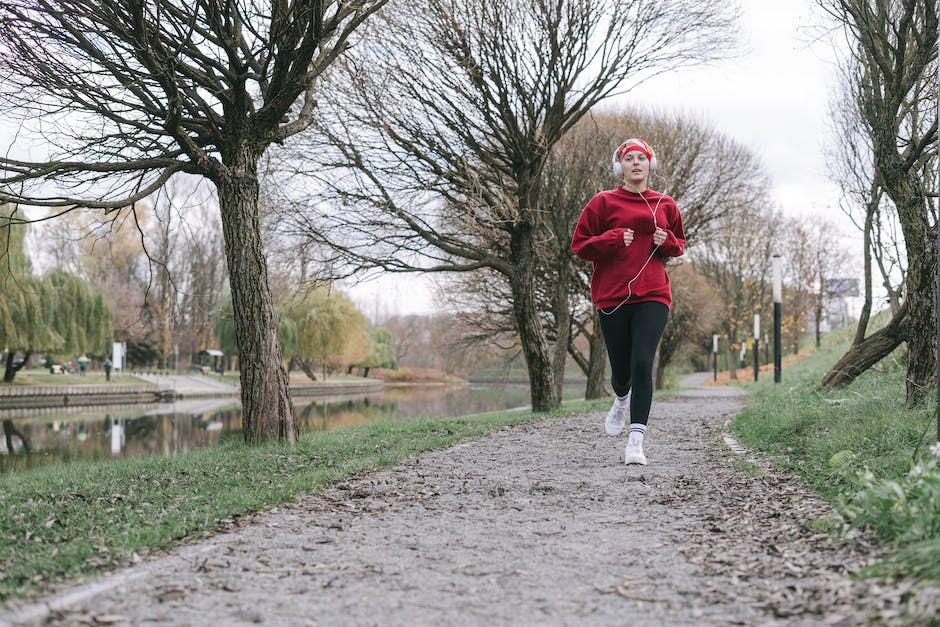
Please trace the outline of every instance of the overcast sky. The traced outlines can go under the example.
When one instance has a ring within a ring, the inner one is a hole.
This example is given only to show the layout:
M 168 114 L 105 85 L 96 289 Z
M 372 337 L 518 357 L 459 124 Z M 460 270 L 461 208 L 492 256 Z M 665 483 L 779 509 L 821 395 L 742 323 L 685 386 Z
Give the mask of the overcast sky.
M 742 55 L 715 66 L 685 70 L 651 79 L 620 99 L 666 111 L 679 110 L 697 116 L 721 133 L 738 140 L 760 156 L 773 181 L 772 197 L 784 214 L 812 219 L 826 215 L 840 227 L 860 255 L 861 237 L 838 207 L 839 189 L 830 179 L 824 152 L 831 139 L 828 103 L 837 80 L 833 45 L 841 42 L 838 32 L 820 38 L 827 21 L 813 0 L 738 0 L 742 9 L 741 20 Z M 427 285 L 427 280 L 398 276 L 372 281 L 351 288 L 352 296 L 370 318 L 385 313 L 421 313 L 440 309 Z
M 791 0 L 787 2 L 773 2 L 769 0 L 742 0 L 742 42 L 745 52 L 739 57 L 705 69 L 692 69 L 661 76 L 639 87 L 625 98 L 642 101 L 664 94 L 671 106 L 700 115 L 720 132 L 741 142 L 762 158 L 774 182 L 774 197 L 785 213 L 798 214 L 836 209 L 838 189 L 828 178 L 824 149 L 831 139 L 828 103 L 837 81 L 833 44 L 841 41 L 835 32 L 820 40 L 826 20 L 812 0 Z

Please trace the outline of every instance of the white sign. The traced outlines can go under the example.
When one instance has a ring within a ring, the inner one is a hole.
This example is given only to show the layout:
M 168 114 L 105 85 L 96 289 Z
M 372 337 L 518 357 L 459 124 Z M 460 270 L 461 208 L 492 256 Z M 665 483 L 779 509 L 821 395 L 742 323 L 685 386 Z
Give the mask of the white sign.
M 124 367 L 124 358 L 126 351 L 126 343 L 120 342 L 113 342 L 112 347 L 112 367 L 116 370 L 122 370 Z

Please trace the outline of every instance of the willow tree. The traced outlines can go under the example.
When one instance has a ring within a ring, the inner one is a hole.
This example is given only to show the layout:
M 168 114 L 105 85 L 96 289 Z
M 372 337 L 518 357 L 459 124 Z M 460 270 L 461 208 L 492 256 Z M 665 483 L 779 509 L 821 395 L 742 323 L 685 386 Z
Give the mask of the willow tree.
M 7 350 L 3 381 L 12 383 L 18 370 L 27 364 L 32 352 L 50 350 L 61 344 L 61 338 L 51 332 L 43 316 L 40 282 L 33 275 L 32 265 L 24 247 L 26 229 L 25 225 L 11 226 L 8 221 L 17 217 L 17 209 L 7 205 L 0 205 L 0 222 L 7 221 L 7 226 L 0 229 L 0 314 L 0 344 Z M 16 355 L 22 353 L 22 360 L 16 366 Z
M 26 225 L 8 223 L 17 216 L 15 212 L 0 209 L 0 217 L 8 221 L 7 225 L 0 229 L 0 248 L 3 252 L 3 263 L 0 267 L 0 344 L 8 348 L 3 380 L 11 383 L 19 369 L 26 365 L 33 354 L 42 353 L 65 356 L 86 352 L 100 355 L 106 352 L 112 335 L 113 318 L 109 300 L 106 294 L 75 274 L 56 269 L 42 276 L 34 276 L 31 263 L 23 245 Z M 15 365 L 15 355 L 22 353 L 20 364 Z
M 244 439 L 251 442 L 273 439 L 295 441 L 297 430 L 279 346 L 258 209 L 258 161 L 269 147 L 307 129 L 316 115 L 316 81 L 349 45 L 354 32 L 385 0 L 0 0 L 0 49 L 4 58 L 0 97 L 12 113 L 42 121 L 36 128 L 48 143 L 49 158 L 37 162 L 0 157 L 0 200 L 41 206 L 88 207 L 117 212 L 152 195 L 178 172 L 199 175 L 214 183 L 218 194 L 233 303 L 240 365 Z
M 366 318 L 346 295 L 324 284 L 313 289 L 296 294 L 285 303 L 281 310 L 281 316 L 296 338 L 289 356 L 311 379 L 315 379 L 315 367 L 320 365 L 326 377 L 326 371 L 361 361 L 367 357 L 370 349 Z
M 334 193 L 329 204 L 298 200 L 294 229 L 336 250 L 336 263 L 404 272 L 465 272 L 487 268 L 504 276 L 511 295 L 511 314 L 528 370 L 532 408 L 541 412 L 558 405 L 552 360 L 535 292 L 541 224 L 545 210 L 540 177 L 549 155 L 559 140 L 599 102 L 627 91 L 652 75 L 725 56 L 735 45 L 734 16 L 730 2 L 718 1 L 705 4 L 692 0 L 449 0 L 402 0 L 383 13 L 375 43 L 355 51 L 335 89 L 330 90 L 330 115 L 322 131 L 331 141 L 325 146 L 303 146 L 303 153 L 323 157 L 324 169 L 305 172 Z

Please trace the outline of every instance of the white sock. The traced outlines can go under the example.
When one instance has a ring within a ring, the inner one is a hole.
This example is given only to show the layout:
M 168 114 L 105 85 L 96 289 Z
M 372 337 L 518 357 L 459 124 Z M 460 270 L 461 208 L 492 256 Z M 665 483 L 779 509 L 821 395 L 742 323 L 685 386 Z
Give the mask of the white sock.
M 629 429 L 629 434 L 637 433 L 641 436 L 645 435 L 647 425 L 640 423 L 631 423 Z
M 615 404 L 622 406 L 627 404 L 629 397 L 629 392 L 628 394 L 622 397 L 618 396 L 616 397 Z

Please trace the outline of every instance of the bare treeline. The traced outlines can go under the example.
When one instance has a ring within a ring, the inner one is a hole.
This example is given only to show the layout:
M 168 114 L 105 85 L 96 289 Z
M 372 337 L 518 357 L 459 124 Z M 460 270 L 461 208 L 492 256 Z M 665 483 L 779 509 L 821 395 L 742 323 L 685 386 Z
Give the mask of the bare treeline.
M 390 5 L 371 26 L 378 35 L 352 50 L 321 103 L 324 115 L 311 142 L 296 146 L 299 154 L 317 159 L 320 168 L 305 167 L 296 174 L 312 177 L 325 193 L 316 203 L 302 200 L 284 224 L 313 241 L 327 243 L 335 255 L 329 261 L 350 271 L 373 267 L 402 272 L 489 270 L 500 275 L 510 299 L 510 315 L 528 367 L 533 408 L 546 411 L 559 403 L 552 356 L 536 291 L 546 198 L 542 183 L 543 171 L 554 147 L 594 106 L 613 95 L 623 93 L 654 74 L 719 58 L 733 49 L 736 30 L 732 3 L 723 2 L 704 4 L 690 0 L 618 2 L 614 0 L 512 0 L 497 3 L 481 0 L 405 0 Z

